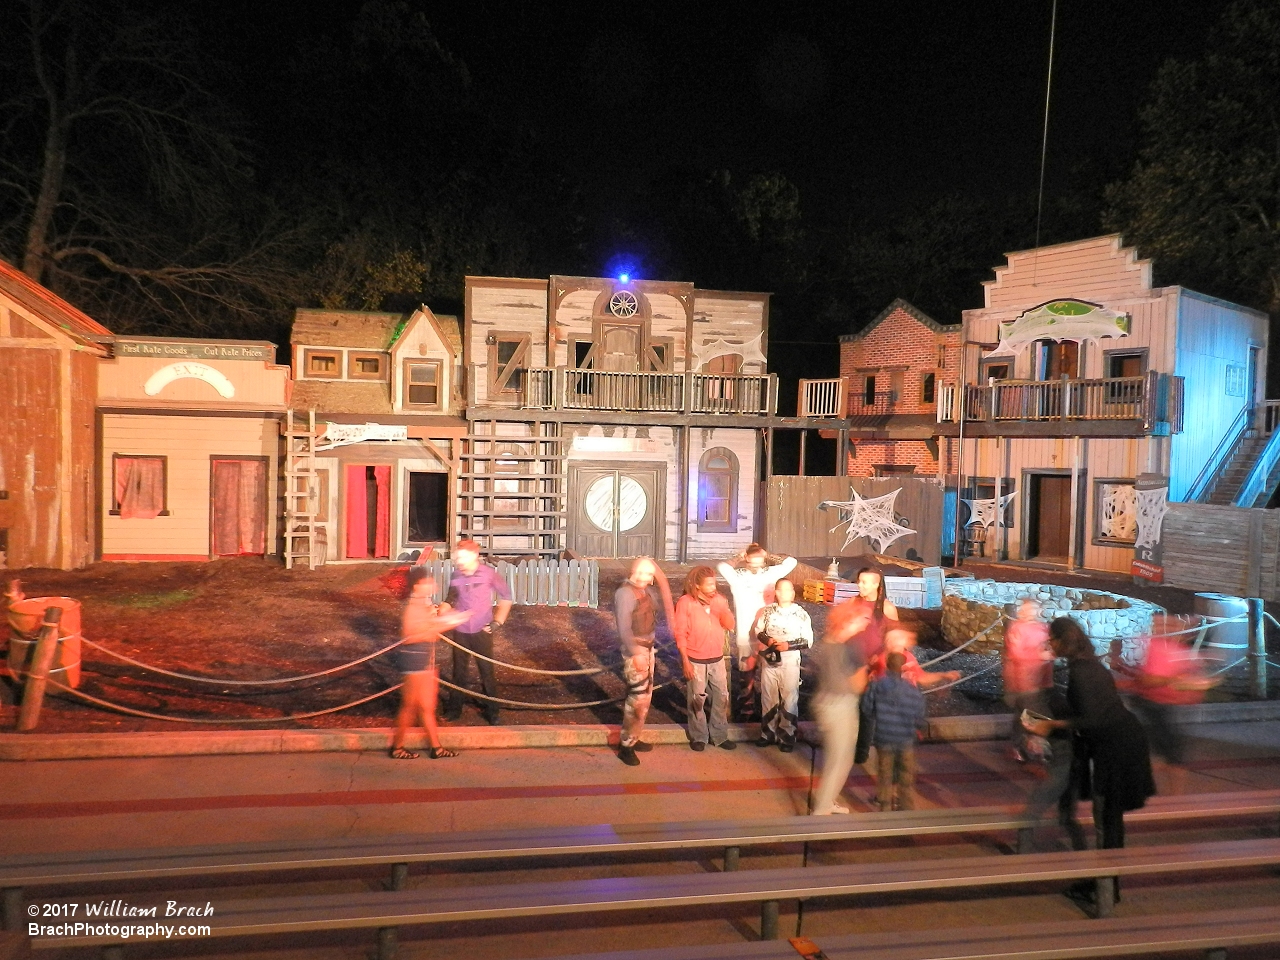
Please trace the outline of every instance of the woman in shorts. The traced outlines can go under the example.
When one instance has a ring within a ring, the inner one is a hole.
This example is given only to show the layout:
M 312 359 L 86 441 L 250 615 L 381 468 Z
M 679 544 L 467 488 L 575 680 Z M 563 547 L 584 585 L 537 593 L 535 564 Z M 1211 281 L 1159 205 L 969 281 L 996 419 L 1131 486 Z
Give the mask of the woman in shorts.
M 441 746 L 436 721 L 436 707 L 438 694 L 437 645 L 441 633 L 467 618 L 467 613 L 441 612 L 431 598 L 435 590 L 435 581 L 424 567 L 414 566 L 408 572 L 409 597 L 402 618 L 402 643 L 395 651 L 396 663 L 402 674 L 401 702 L 390 752 L 390 758 L 401 760 L 417 759 L 420 755 L 407 749 L 404 744 L 409 727 L 419 723 L 426 730 L 429 745 L 428 755 L 433 759 L 456 757 L 457 752 Z

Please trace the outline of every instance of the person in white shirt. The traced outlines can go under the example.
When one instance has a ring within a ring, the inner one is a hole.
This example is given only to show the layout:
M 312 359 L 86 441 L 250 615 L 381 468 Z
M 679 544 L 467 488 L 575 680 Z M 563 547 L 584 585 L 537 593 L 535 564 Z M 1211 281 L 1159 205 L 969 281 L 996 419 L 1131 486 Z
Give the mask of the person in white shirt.
M 743 566 L 736 567 L 724 561 L 717 565 L 717 571 L 728 584 L 734 605 L 735 620 L 737 625 L 735 657 L 740 670 L 750 669 L 745 662 L 752 656 L 753 647 L 751 628 L 762 608 L 773 600 L 771 595 L 774 584 L 792 571 L 797 565 L 796 558 L 786 557 L 779 564 L 769 565 L 767 552 L 760 544 L 752 543 L 743 552 Z
M 795 745 L 798 720 L 798 702 L 802 651 L 811 647 L 813 642 L 812 622 L 807 611 L 795 601 L 795 586 L 790 580 L 782 579 L 775 584 L 775 602 L 763 608 L 757 617 L 754 628 L 760 649 L 758 654 L 762 717 L 760 737 L 755 744 L 761 748 L 776 743 L 782 752 L 793 752 Z

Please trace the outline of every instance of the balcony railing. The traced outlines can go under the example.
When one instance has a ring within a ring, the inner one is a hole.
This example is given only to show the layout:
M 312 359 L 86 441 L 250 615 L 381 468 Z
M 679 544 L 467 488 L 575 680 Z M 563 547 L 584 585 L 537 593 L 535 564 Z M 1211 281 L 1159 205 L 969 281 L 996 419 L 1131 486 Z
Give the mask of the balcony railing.
M 847 378 L 833 379 L 800 379 L 799 384 L 797 415 L 802 418 L 844 418 L 846 410 L 845 405 L 847 386 Z
M 1159 424 L 1169 424 L 1170 432 L 1181 432 L 1183 409 L 1183 378 L 1152 371 L 1142 377 L 1040 381 L 996 380 L 989 385 L 964 385 L 964 412 L 966 422 L 1037 421 L 1141 421 L 1149 431 Z M 938 422 L 955 422 L 958 418 L 958 388 L 946 385 L 939 390 L 937 413 Z
M 522 409 L 606 411 L 670 414 L 699 414 L 772 415 L 776 409 L 776 375 L 722 375 L 695 373 L 673 374 L 599 371 L 560 367 L 556 368 L 532 368 L 524 371 L 522 387 L 517 404 Z

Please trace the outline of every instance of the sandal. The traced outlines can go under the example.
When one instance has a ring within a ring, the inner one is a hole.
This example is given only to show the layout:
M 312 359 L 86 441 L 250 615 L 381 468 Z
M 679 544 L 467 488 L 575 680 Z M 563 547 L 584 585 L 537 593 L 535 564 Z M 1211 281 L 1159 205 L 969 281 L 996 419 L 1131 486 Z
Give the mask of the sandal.
M 389 754 L 390 758 L 398 760 L 407 760 L 418 759 L 420 755 L 403 747 L 396 747 L 391 749 Z
M 458 757 L 458 752 L 449 748 L 439 747 L 432 747 L 428 749 L 428 756 L 433 760 L 445 758 Z

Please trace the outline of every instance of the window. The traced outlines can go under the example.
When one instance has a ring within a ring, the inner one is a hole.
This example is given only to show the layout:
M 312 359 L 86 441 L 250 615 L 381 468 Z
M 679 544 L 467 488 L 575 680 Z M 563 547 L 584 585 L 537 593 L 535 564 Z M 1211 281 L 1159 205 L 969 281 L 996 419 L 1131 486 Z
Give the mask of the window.
M 1079 376 L 1080 364 L 1080 343 L 1069 340 L 1059 341 L 1041 340 L 1036 343 L 1036 379 L 1043 381 L 1059 380 L 1064 377 L 1073 379 Z
M 1111 379 L 1128 379 L 1129 382 L 1112 382 L 1107 384 L 1105 397 L 1108 403 L 1126 403 L 1135 405 L 1134 415 L 1138 414 L 1136 407 L 1142 401 L 1144 384 L 1137 379 L 1145 376 L 1147 369 L 1147 350 L 1105 351 L 1103 367 L 1105 377 Z
M 514 334 L 493 334 L 489 344 L 489 390 L 492 395 L 522 393 L 524 381 L 524 371 L 528 368 L 531 337 L 527 335 Z
M 1236 397 L 1244 397 L 1246 393 L 1246 387 L 1245 366 L 1237 364 L 1227 364 L 1225 378 L 1225 392 L 1227 396 Z
M 1010 361 L 982 361 L 980 368 L 980 382 L 985 385 L 991 380 L 1005 380 L 1010 378 L 1011 370 Z
M 127 519 L 150 519 L 159 516 L 168 516 L 166 493 L 167 489 L 167 457 L 113 455 L 112 466 L 113 475 L 112 484 L 113 497 L 110 514 Z
M 336 352 L 305 350 L 304 355 L 304 366 L 305 376 L 311 378 L 328 378 L 337 379 L 341 377 L 340 354 Z
M 890 371 L 889 379 L 890 389 L 888 401 L 891 405 L 896 404 L 905 399 L 904 384 L 905 372 L 901 370 Z
M 915 466 L 907 464 L 883 464 L 874 466 L 874 475 L 877 477 L 885 477 L 911 475 L 915 473 Z
M 876 377 L 873 375 L 867 375 L 864 381 L 863 404 L 867 406 L 874 406 L 876 399 Z
M 385 369 L 384 358 L 377 354 L 350 352 L 348 359 L 348 377 L 352 379 L 361 379 L 372 380 L 385 379 Z
M 1105 478 L 1094 481 L 1094 543 L 1099 544 L 1131 545 L 1136 541 L 1137 527 L 1137 499 L 1133 480 L 1121 478 Z
M 442 362 L 437 360 L 428 361 L 405 361 L 405 406 L 424 408 L 439 408 L 441 404 L 441 392 Z
M 938 345 L 937 365 L 938 369 L 944 369 L 946 365 L 946 345 Z
M 921 383 L 921 404 L 932 404 L 935 400 L 935 373 L 926 373 L 922 376 Z
M 648 368 L 655 372 L 672 372 L 671 361 L 674 343 L 673 338 L 661 338 L 650 341 L 647 354 Z
M 739 471 L 737 457 L 728 448 L 716 447 L 707 450 L 702 456 L 699 465 L 697 510 L 697 527 L 700 532 L 723 532 L 736 533 L 738 478 Z
M 578 369 L 590 369 L 593 365 L 593 352 L 594 342 L 590 340 L 573 340 L 573 366 Z

